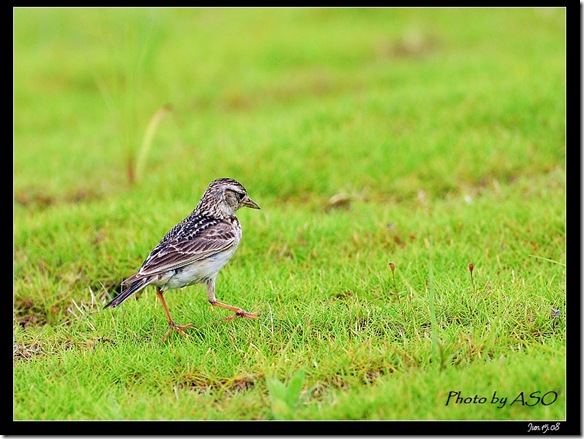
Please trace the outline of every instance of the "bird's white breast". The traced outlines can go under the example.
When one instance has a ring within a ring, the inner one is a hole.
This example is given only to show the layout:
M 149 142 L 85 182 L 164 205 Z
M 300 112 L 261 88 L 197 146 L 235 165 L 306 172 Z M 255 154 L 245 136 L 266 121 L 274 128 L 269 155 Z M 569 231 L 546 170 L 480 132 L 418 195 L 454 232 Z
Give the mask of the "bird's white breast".
M 163 291 L 171 289 L 179 288 L 193 284 L 205 282 L 210 279 L 215 278 L 219 272 L 227 263 L 231 259 L 239 244 L 241 237 L 241 232 L 238 238 L 230 249 L 215 254 L 211 256 L 193 263 L 175 271 L 161 287 Z

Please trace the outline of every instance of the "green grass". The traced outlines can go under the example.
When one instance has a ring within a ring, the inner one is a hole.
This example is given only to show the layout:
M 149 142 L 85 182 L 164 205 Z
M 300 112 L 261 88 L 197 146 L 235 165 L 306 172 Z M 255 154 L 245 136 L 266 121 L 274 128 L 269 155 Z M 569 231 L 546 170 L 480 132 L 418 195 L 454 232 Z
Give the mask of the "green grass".
M 44 9 L 14 9 L 14 386 L 14 420 L 300 419 L 305 420 L 566 420 L 565 153 L 565 11 L 559 9 Z M 168 322 L 153 290 L 147 289 L 115 310 L 102 308 L 162 236 L 193 209 L 209 181 L 223 176 L 239 179 L 263 210 L 238 213 L 245 233 L 239 250 L 217 279 L 217 299 L 261 314 L 258 320 L 217 321 L 229 314 L 208 304 L 203 285 L 167 293 L 167 302 L 177 324 L 195 323 L 188 339 L 174 333 L 162 341 Z M 526 401 L 536 391 L 558 397 L 551 405 L 511 403 L 522 391 Z M 446 404 L 450 391 L 486 398 L 485 404 Z M 510 399 L 504 408 L 490 403 L 494 393 Z M 172 109 L 160 120 L 152 118 L 165 105 Z

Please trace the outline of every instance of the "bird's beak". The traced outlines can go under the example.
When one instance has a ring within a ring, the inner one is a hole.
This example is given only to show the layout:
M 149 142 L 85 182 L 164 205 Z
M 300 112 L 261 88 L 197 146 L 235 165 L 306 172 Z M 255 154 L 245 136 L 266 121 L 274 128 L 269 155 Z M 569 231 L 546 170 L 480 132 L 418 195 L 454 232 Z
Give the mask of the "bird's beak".
M 246 196 L 242 202 L 241 204 L 244 206 L 255 209 L 260 209 L 259 205 L 252 200 L 249 196 Z

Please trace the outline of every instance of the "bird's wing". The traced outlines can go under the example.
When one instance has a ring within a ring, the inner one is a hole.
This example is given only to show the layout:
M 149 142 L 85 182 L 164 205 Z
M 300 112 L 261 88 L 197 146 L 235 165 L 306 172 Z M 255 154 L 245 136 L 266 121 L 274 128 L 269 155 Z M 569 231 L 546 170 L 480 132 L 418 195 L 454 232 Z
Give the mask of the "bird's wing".
M 179 268 L 212 255 L 229 249 L 239 241 L 235 231 L 229 223 L 219 222 L 197 233 L 187 234 L 181 233 L 177 236 L 171 239 L 163 239 L 152 251 L 143 264 L 139 271 L 135 276 L 140 278 Z

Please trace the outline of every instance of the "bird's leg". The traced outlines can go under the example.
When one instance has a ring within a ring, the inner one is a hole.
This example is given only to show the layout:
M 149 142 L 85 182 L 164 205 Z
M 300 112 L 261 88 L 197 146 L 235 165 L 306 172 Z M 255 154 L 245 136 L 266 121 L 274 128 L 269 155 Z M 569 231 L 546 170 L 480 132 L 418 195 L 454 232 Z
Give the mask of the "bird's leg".
M 215 279 L 211 279 L 207 284 L 207 294 L 208 300 L 212 305 L 224 308 L 235 312 L 234 314 L 221 320 L 229 321 L 237 317 L 243 317 L 253 319 L 257 318 L 260 313 L 259 311 L 252 313 L 246 311 L 240 308 L 217 301 L 215 294 Z
M 229 321 L 237 317 L 244 317 L 252 319 L 256 319 L 260 313 L 259 311 L 251 313 L 244 310 L 240 308 L 223 303 L 218 301 L 213 301 L 215 302 L 210 302 L 212 305 L 221 307 L 235 312 L 234 314 L 223 319 L 221 319 L 225 321 Z
M 172 319 L 166 303 L 161 290 L 157 288 L 156 293 L 162 304 L 166 313 L 169 324 L 169 328 L 161 340 L 164 341 L 168 335 L 173 329 L 178 331 L 182 335 L 188 338 L 188 336 L 183 330 L 187 328 L 193 327 L 195 326 L 191 323 L 184 325 L 177 325 Z

